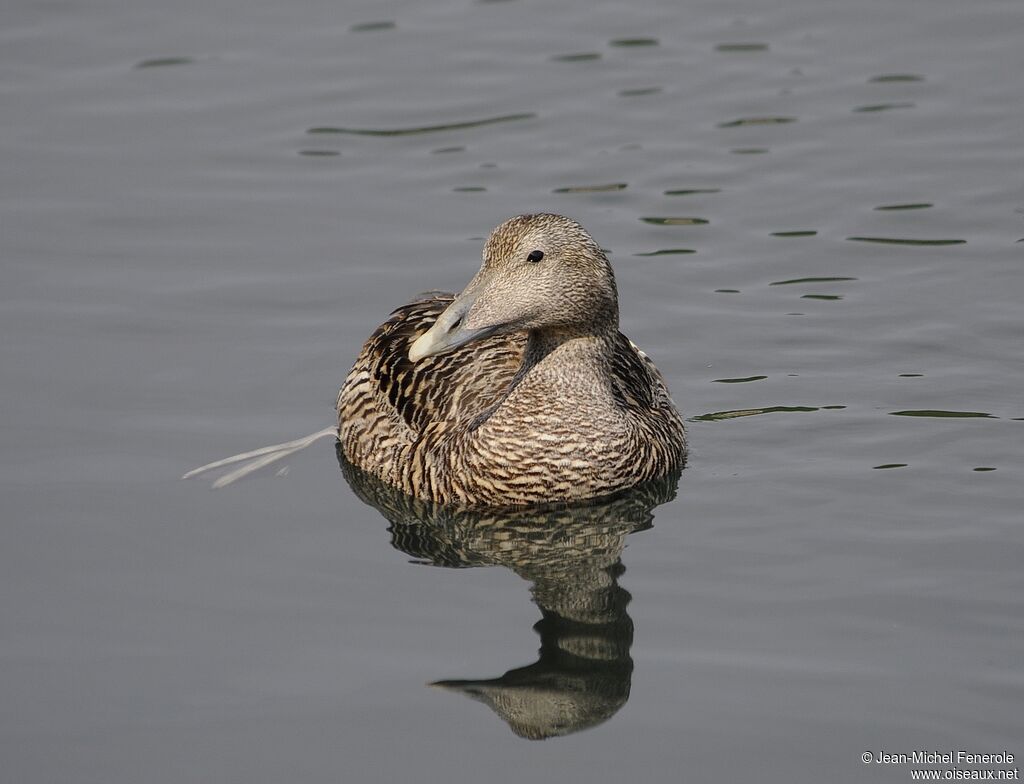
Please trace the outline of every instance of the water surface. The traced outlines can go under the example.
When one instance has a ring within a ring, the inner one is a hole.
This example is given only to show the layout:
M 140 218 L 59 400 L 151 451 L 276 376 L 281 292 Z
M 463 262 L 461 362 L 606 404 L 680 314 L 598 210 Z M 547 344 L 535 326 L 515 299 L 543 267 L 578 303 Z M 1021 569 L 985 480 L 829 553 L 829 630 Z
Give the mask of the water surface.
M 1 366 L 0 751 L 8 778 L 21 782 L 535 781 L 909 781 L 908 767 L 862 764 L 863 750 L 958 749 L 1023 753 L 1024 541 L 1021 518 L 1024 257 L 1020 57 L 1024 7 L 1017 0 L 723 3 L 433 2 L 34 3 L 12 0 L 0 31 Z M 689 425 L 693 454 L 673 494 L 597 530 L 577 518 L 558 527 L 457 520 L 444 529 L 398 527 L 346 482 L 326 440 L 262 475 L 220 491 L 176 478 L 196 464 L 317 430 L 331 422 L 334 393 L 366 335 L 396 306 L 426 288 L 460 289 L 476 269 L 483 237 L 507 216 L 544 209 L 576 216 L 610 253 L 620 288 L 623 329 L 658 362 Z M 514 700 L 542 680 L 597 695 L 570 720 L 543 712 L 559 700 Z M 555 577 L 529 558 L 571 547 Z M 608 613 L 584 623 L 567 615 L 597 601 Z M 494 555 L 504 540 L 520 560 Z

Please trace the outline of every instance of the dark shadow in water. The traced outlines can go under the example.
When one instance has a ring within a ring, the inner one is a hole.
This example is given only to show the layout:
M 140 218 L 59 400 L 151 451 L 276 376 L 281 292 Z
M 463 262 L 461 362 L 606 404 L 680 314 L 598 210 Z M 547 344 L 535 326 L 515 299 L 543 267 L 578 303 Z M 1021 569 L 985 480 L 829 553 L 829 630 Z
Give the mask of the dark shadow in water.
M 497 678 L 445 680 L 430 685 L 468 696 L 489 706 L 519 737 L 542 739 L 570 734 L 601 724 L 613 716 L 629 699 L 633 663 L 630 653 L 635 628 L 626 610 L 632 596 L 617 583 L 625 569 L 620 559 L 627 535 L 652 527 L 653 508 L 675 497 L 678 474 L 606 500 L 583 505 L 503 510 L 472 510 L 441 506 L 413 498 L 382 483 L 348 463 L 339 448 L 337 457 L 345 478 L 360 499 L 379 510 L 388 521 L 393 547 L 424 563 L 451 568 L 503 565 L 531 584 L 531 595 L 543 616 L 533 627 L 542 640 L 537 662 L 511 670 Z

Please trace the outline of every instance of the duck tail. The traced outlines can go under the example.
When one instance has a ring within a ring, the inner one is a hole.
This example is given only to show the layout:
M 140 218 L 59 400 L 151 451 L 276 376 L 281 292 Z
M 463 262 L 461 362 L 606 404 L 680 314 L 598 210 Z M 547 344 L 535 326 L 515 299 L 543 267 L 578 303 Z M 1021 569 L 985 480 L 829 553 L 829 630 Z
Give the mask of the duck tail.
M 212 462 L 189 471 L 183 475 L 181 479 L 189 479 L 226 466 L 242 463 L 242 465 L 217 478 L 211 485 L 216 489 L 223 488 L 263 468 L 286 458 L 304 449 L 325 436 L 337 436 L 337 427 L 331 426 L 296 440 L 268 446 Z

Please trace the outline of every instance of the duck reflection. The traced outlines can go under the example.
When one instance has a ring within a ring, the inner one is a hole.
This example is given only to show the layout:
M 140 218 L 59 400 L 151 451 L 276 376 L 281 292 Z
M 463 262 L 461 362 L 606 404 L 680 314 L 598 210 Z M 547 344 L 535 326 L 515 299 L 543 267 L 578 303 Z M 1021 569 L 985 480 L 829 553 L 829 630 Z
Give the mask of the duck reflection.
M 598 725 L 612 717 L 629 699 L 633 662 L 630 655 L 634 629 L 627 608 L 632 596 L 617 583 L 624 570 L 621 557 L 627 535 L 652 527 L 653 508 L 674 498 L 679 473 L 608 500 L 581 505 L 495 511 L 444 507 L 406 495 L 364 473 L 347 462 L 339 448 L 338 457 L 343 474 L 356 494 L 387 518 L 394 548 L 432 564 L 451 568 L 506 566 L 531 584 L 530 592 L 543 617 L 533 627 L 542 640 L 537 662 L 507 672 L 498 678 L 439 681 L 432 685 L 470 697 L 489 706 L 522 738 L 541 739 L 570 734 Z

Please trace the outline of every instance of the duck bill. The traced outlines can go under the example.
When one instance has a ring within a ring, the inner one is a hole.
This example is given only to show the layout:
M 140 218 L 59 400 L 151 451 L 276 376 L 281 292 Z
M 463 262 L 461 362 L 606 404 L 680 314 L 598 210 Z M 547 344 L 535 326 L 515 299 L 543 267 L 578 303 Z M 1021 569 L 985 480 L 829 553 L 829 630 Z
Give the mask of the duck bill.
M 498 327 L 468 328 L 466 324 L 470 311 L 477 298 L 475 294 L 464 292 L 443 312 L 431 328 L 411 344 L 408 354 L 409 359 L 414 363 L 424 358 L 448 352 L 468 343 L 488 336 L 494 333 Z

